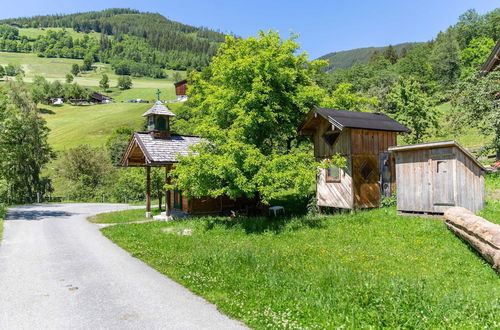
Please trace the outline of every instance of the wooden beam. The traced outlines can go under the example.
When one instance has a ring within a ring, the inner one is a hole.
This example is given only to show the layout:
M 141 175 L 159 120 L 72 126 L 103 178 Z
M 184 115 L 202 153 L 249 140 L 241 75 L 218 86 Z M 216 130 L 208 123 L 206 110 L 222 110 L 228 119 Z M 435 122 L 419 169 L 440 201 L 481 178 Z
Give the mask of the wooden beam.
M 148 165 L 148 167 L 146 167 L 146 217 L 149 218 L 151 217 L 151 169 Z
M 165 206 L 166 214 L 167 216 L 171 216 L 171 209 L 169 206 L 171 196 L 171 192 L 168 188 L 165 192 L 165 199 L 166 197 Z M 166 171 L 165 170 L 166 176 L 166 184 L 170 184 L 171 183 L 171 179 L 169 175 L 170 169 L 171 171 L 171 166 L 169 165 L 165 167 Z

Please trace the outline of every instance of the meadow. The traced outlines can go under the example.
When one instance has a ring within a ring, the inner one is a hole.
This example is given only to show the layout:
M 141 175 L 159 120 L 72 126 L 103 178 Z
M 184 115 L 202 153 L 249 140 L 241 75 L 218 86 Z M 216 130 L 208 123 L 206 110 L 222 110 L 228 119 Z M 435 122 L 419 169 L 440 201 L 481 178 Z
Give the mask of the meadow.
M 393 207 L 347 214 L 338 214 L 328 216 L 268 219 L 262 218 L 201 218 L 182 221 L 120 225 L 104 228 L 102 233 L 136 257 L 215 304 L 223 312 L 257 329 L 324 328 L 492 328 L 499 327 L 500 278 L 485 261 L 446 228 L 441 220 L 398 216 Z M 192 229 L 192 235 L 182 235 L 185 229 Z

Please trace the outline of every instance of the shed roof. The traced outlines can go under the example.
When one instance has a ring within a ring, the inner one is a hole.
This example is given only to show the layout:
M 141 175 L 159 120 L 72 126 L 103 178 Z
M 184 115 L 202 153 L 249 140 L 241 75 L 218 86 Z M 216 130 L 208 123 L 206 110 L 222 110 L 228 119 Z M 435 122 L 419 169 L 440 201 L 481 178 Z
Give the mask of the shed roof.
M 145 112 L 142 116 L 145 117 L 153 115 L 158 115 L 175 116 L 175 114 L 166 107 L 161 101 L 157 101 L 149 110 Z
M 497 42 L 488 58 L 485 62 L 481 68 L 481 72 L 488 73 L 495 70 L 500 64 L 500 39 L 498 39 Z
M 402 152 L 415 150 L 430 149 L 440 148 L 447 147 L 456 147 L 467 156 L 479 167 L 484 170 L 486 170 L 486 168 L 469 152 L 454 140 L 446 140 L 448 141 L 443 141 L 424 143 L 410 145 L 402 146 L 397 146 L 389 147 L 389 152 Z
M 124 154 L 121 162 L 122 166 L 127 166 L 126 163 L 128 157 L 132 153 L 134 148 L 138 147 L 144 156 L 145 163 L 138 166 L 159 166 L 177 163 L 177 155 L 187 156 L 190 153 L 192 153 L 191 146 L 198 144 L 202 142 L 207 142 L 206 140 L 197 136 L 179 135 L 173 135 L 167 138 L 154 138 L 150 133 L 144 132 L 135 132 L 129 144 L 129 146 Z
M 306 127 L 311 120 L 318 115 L 324 118 L 337 128 L 341 130 L 345 128 L 353 128 L 399 132 L 412 132 L 407 127 L 386 115 L 381 113 L 374 113 L 355 111 L 340 110 L 334 109 L 321 108 L 315 106 L 304 120 L 299 127 L 299 130 Z
M 188 82 L 187 79 L 185 79 L 174 83 L 174 86 L 177 87 L 181 85 L 186 84 Z

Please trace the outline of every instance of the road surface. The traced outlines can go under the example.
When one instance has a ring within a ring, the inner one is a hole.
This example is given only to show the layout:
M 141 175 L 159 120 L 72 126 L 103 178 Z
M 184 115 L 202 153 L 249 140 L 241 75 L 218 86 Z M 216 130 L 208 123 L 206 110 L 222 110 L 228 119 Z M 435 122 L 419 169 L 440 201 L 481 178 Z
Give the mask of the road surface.
M 98 213 L 130 208 L 126 205 L 112 204 L 53 204 L 49 205 L 30 205 L 11 208 L 4 226 L 3 240 L 0 244 L 0 329 L 228 329 L 245 328 L 242 324 L 223 315 L 211 304 L 131 256 L 102 235 L 97 226 L 86 221 L 87 217 Z

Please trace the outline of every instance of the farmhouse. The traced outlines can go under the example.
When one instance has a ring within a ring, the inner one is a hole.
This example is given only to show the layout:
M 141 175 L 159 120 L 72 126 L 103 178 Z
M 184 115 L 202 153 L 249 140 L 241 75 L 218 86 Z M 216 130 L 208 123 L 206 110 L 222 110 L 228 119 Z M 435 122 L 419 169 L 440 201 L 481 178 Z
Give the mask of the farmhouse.
M 389 151 L 395 154 L 396 164 L 396 180 L 398 184 L 397 195 L 397 210 L 403 213 L 442 214 L 452 206 L 462 206 L 474 212 L 481 210 L 484 206 L 485 201 L 484 178 L 485 168 L 467 151 L 456 142 L 452 140 L 395 147 L 390 147 Z
M 95 103 L 110 103 L 112 102 L 112 98 L 101 93 L 94 91 L 93 90 L 91 97 L 92 102 Z
M 395 187 L 394 160 L 388 152 L 388 148 L 397 144 L 397 132 L 411 132 L 408 128 L 384 114 L 329 109 L 314 107 L 299 126 L 299 134 L 313 136 L 315 157 L 318 161 L 327 159 L 338 153 L 346 158 L 347 164 L 345 168 L 340 168 L 333 166 L 320 172 L 317 179 L 317 205 L 321 206 L 350 209 L 379 207 L 381 195 L 389 196 Z
M 166 183 L 170 184 L 169 172 L 176 164 L 178 155 L 186 156 L 193 152 L 190 147 L 207 141 L 196 136 L 173 134 L 170 129 L 170 119 L 176 115 L 158 100 L 155 105 L 142 115 L 147 118 L 147 132 L 134 132 L 120 162 L 121 166 L 146 167 L 146 216 L 151 217 L 151 167 L 164 167 Z M 232 200 L 224 196 L 217 198 L 206 197 L 189 199 L 178 190 L 171 191 L 167 190 L 165 194 L 165 217 L 170 218 L 172 209 L 191 214 L 206 214 L 219 213 L 227 209 L 237 210 L 255 204 L 256 201 L 244 198 Z

